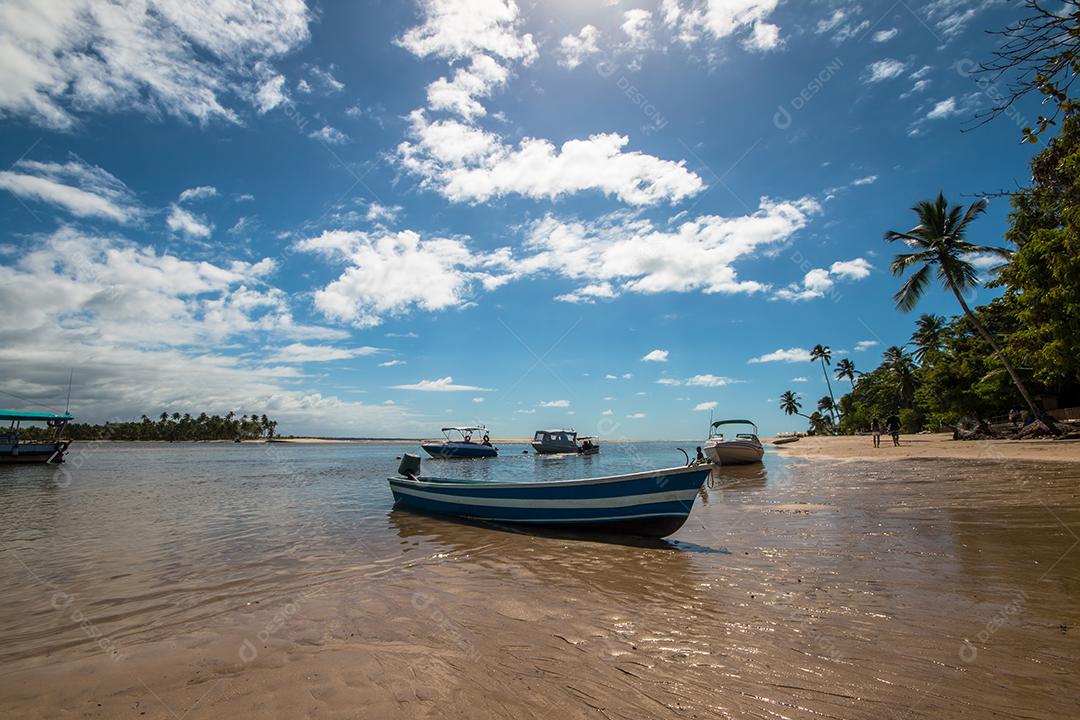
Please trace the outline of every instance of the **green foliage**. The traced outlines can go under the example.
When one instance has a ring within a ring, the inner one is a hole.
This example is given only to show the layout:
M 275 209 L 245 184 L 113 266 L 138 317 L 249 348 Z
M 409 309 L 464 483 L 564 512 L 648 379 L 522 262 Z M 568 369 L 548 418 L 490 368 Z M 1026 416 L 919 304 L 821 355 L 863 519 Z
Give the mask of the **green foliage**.
M 1000 272 L 1000 283 L 1006 286 L 1006 296 L 1014 307 L 1019 322 L 1007 340 L 1032 368 L 1035 379 L 1058 391 L 1080 384 L 1080 118 L 1074 116 L 1067 119 L 1060 135 L 1032 160 L 1033 185 L 1013 196 L 1012 228 L 1006 236 L 1018 246 L 1011 263 Z
M 244 415 L 238 418 L 231 412 L 224 416 L 201 414 L 195 419 L 189 414 L 172 413 L 163 412 L 156 421 L 143 414 L 139 421 L 125 422 L 108 422 L 102 425 L 71 423 L 64 429 L 63 436 L 75 440 L 176 441 L 191 441 L 253 439 L 261 437 L 273 437 L 278 422 L 264 415 Z M 25 427 L 19 433 L 27 440 L 52 438 L 53 431 L 45 428 Z

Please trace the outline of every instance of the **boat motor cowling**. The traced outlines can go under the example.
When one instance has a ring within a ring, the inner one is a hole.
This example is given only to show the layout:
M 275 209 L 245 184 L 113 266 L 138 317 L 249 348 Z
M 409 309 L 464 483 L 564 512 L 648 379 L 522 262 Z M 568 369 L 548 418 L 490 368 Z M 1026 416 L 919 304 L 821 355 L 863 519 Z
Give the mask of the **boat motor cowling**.
M 404 453 L 401 459 L 398 470 L 399 475 L 404 477 L 415 478 L 419 477 L 421 468 L 421 459 L 419 455 L 410 453 Z

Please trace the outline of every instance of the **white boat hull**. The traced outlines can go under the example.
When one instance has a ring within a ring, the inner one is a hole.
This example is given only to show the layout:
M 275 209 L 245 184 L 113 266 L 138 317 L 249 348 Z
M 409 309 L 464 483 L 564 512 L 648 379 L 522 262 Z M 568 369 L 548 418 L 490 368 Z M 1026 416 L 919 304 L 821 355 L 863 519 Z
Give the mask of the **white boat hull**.
M 764 452 L 762 445 L 746 440 L 723 440 L 721 441 L 707 441 L 703 447 L 703 452 L 710 461 L 722 465 L 736 465 L 761 463 Z

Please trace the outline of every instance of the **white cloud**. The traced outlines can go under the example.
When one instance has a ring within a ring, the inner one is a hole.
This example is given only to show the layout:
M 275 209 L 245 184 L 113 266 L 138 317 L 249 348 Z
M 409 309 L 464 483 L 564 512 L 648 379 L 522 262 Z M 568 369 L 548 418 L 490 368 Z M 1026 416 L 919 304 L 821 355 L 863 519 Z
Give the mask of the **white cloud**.
M 866 20 L 856 22 L 848 11 L 841 9 L 837 9 L 828 17 L 817 22 L 815 34 L 831 33 L 831 38 L 834 43 L 839 44 L 857 36 L 870 27 L 870 22 Z M 857 12 L 860 9 L 856 6 L 853 10 Z
M 561 399 L 560 400 L 544 401 L 539 402 L 538 406 L 544 408 L 566 408 L 570 406 L 570 400 Z
M 869 276 L 872 266 L 869 262 L 862 258 L 857 258 L 847 261 L 838 261 L 833 263 L 830 268 L 830 275 L 837 276 L 846 279 L 856 280 L 863 279 Z
M 228 95 L 255 98 L 251 84 L 266 71 L 267 61 L 296 49 L 308 40 L 309 12 L 303 0 L 207 0 L 197 3 L 171 2 L 167 0 L 119 0 L 107 3 L 84 0 L 56 3 L 40 3 L 25 0 L 7 3 L 0 11 L 0 53 L 5 73 L 0 83 L 0 114 L 27 118 L 36 124 L 59 129 L 72 128 L 82 112 L 134 110 L 154 115 L 163 113 L 204 122 L 217 119 L 238 123 L 238 114 L 224 104 Z
M 485 398 L 481 397 L 472 397 L 472 402 L 477 404 L 485 402 Z
M 317 66 L 312 66 L 307 69 L 309 74 L 324 91 L 325 93 L 330 94 L 340 92 L 345 89 L 345 84 L 334 77 L 331 71 Z
M 352 347 L 352 348 L 327 345 L 313 345 L 302 343 L 294 343 L 278 349 L 270 355 L 270 363 L 294 363 L 327 362 L 371 355 L 383 351 L 379 348 L 368 346 Z
M 845 10 L 838 8 L 827 18 L 818 21 L 815 31 L 816 34 L 821 34 L 829 32 L 840 25 L 847 17 Z
M 528 409 L 520 409 L 514 410 L 515 414 L 534 414 L 537 412 L 535 408 L 530 408 Z
M 453 202 L 479 202 L 512 194 L 533 198 L 555 199 L 565 195 L 594 189 L 632 205 L 648 205 L 666 201 L 674 203 L 698 193 L 705 187 L 700 177 L 685 167 L 684 163 L 665 160 L 636 151 L 625 151 L 629 138 L 613 133 L 591 135 L 587 140 L 570 140 L 557 147 L 547 139 L 525 138 L 515 147 L 506 144 L 499 136 L 451 119 L 430 122 L 419 109 L 411 114 L 411 141 L 402 142 L 397 149 L 398 159 L 405 169 L 421 178 L 422 186 L 436 191 Z
M 937 102 L 931 110 L 926 114 L 926 119 L 931 120 L 944 119 L 959 114 L 955 97 L 952 96 L 944 100 Z
M 477 255 L 459 238 L 433 238 L 425 240 L 413 231 L 392 232 L 384 230 L 372 233 L 353 231 L 334 230 L 297 242 L 296 249 L 321 253 L 348 266 L 336 280 L 315 292 L 315 307 L 329 318 L 363 327 L 377 326 L 384 316 L 401 314 L 413 308 L 431 311 L 460 306 L 477 282 L 488 288 L 496 287 L 503 278 L 476 268 L 498 269 L 507 262 L 509 250 L 499 250 Z
M 277 107 L 289 99 L 284 91 L 284 87 L 286 80 L 282 74 L 274 75 L 263 82 L 259 86 L 255 96 L 255 105 L 259 114 L 264 114 Z
M 687 45 L 696 42 L 706 35 L 720 41 L 737 33 L 749 31 L 743 40 L 743 45 L 753 49 L 769 49 L 768 42 L 778 41 L 779 28 L 766 22 L 769 17 L 779 4 L 779 0 L 662 0 L 661 13 L 664 24 L 676 32 L 679 39 Z
M 351 140 L 346 134 L 335 128 L 329 125 L 324 125 L 322 128 L 309 134 L 310 138 L 322 141 L 327 144 L 336 145 L 345 144 Z
M 718 406 L 718 402 L 714 401 L 708 401 L 699 403 L 694 407 L 694 411 L 710 411 L 715 410 Z
M 817 268 L 811 269 L 805 274 L 801 284 L 793 283 L 774 292 L 773 298 L 794 301 L 801 301 L 821 298 L 832 291 L 836 280 L 858 280 L 869 276 L 872 267 L 864 258 L 856 258 L 852 260 L 834 262 L 829 269 Z
M 203 218 L 192 213 L 176 204 L 172 204 L 165 222 L 170 231 L 182 234 L 190 238 L 207 238 L 212 234 L 213 226 Z
M 377 222 L 385 220 L 391 222 L 397 218 L 403 208 L 397 205 L 389 206 L 384 205 L 376 201 L 372 201 L 369 205 L 364 218 L 370 222 Z
M 877 340 L 862 340 L 855 343 L 854 349 L 856 352 L 860 352 L 865 351 L 880 344 Z
M 627 36 L 632 47 L 644 47 L 649 44 L 652 28 L 652 13 L 647 10 L 636 8 L 624 12 L 621 28 Z
M 720 387 L 737 382 L 729 377 L 716 376 L 711 374 L 701 374 L 690 377 L 686 380 L 685 384 L 689 386 Z
M 559 64 L 569 69 L 577 68 L 587 57 L 601 52 L 597 43 L 599 38 L 599 31 L 594 25 L 586 25 L 575 35 L 567 35 L 560 40 L 559 49 Z
M 685 379 L 667 378 L 662 378 L 656 381 L 657 384 L 669 386 L 688 386 L 711 387 L 720 387 L 739 382 L 731 378 L 709 374 L 698 374 Z
M 473 56 L 469 68 L 458 68 L 451 81 L 441 77 L 427 87 L 427 102 L 431 109 L 452 112 L 461 116 L 467 121 L 471 121 L 486 114 L 486 110 L 475 98 L 489 96 L 495 88 L 505 84 L 510 72 L 486 55 Z
M 867 67 L 862 80 L 867 83 L 877 83 L 895 78 L 903 74 L 908 69 L 908 64 L 894 59 L 886 58 L 872 63 Z
M 899 31 L 897 28 L 892 28 L 876 31 L 872 36 L 872 41 L 879 43 L 883 43 L 892 39 L 898 35 Z
M 212 186 L 198 186 L 184 190 L 179 196 L 178 202 L 181 203 L 206 199 L 217 196 L 218 192 L 216 188 Z
M 641 358 L 641 361 L 646 362 L 667 362 L 670 351 L 658 349 L 654 349 Z
M 861 186 L 873 184 L 877 181 L 878 177 L 877 175 L 869 175 L 852 181 L 851 185 L 856 186 Z
M 646 414 L 642 412 L 635 413 L 629 414 L 626 416 L 628 419 L 644 419 L 646 416 Z
M 908 77 L 913 80 L 919 80 L 925 78 L 932 70 L 934 66 L 928 65 L 923 65 L 917 70 L 913 72 Z
M 758 210 L 748 215 L 729 217 L 710 215 L 698 216 L 669 229 L 659 229 L 651 221 L 632 215 L 616 213 L 592 222 L 566 221 L 549 216 L 531 226 L 524 248 L 529 254 L 515 262 L 515 271 L 522 274 L 549 272 L 582 282 L 583 286 L 575 292 L 559 296 L 560 300 L 589 302 L 598 297 L 610 298 L 626 292 L 646 294 L 699 291 L 726 294 L 761 292 L 769 287 L 757 281 L 739 279 L 734 262 L 791 239 L 822 208 L 812 197 L 782 202 L 762 197 Z
M 422 24 L 412 28 L 397 40 L 398 44 L 419 57 L 434 56 L 449 59 L 460 59 L 482 53 L 527 64 L 537 57 L 537 49 L 530 34 L 520 34 L 519 8 L 513 0 L 421 0 L 424 17 Z
M 777 49 L 782 45 L 779 26 L 770 23 L 760 22 L 755 22 L 752 27 L 751 33 L 743 40 L 743 47 L 749 50 L 763 52 Z
M 791 378 L 791 382 L 796 383 L 803 383 L 808 382 L 808 378 L 804 376 L 798 376 Z
M 451 375 L 434 380 L 421 380 L 415 383 L 391 386 L 392 389 L 420 391 L 427 392 L 460 392 L 464 391 L 481 392 L 491 391 L 491 389 L 482 387 L 460 384 L 455 384 Z
M 609 409 L 607 409 L 601 412 L 602 417 L 603 416 L 611 416 L 614 414 L 613 410 Z
M 132 221 L 143 215 L 132 192 L 124 183 L 100 167 L 88 164 L 73 154 L 63 163 L 34 161 L 25 159 L 17 161 L 10 170 L 0 171 L 0 188 L 8 191 L 24 200 L 42 202 L 59 207 L 75 216 L 85 218 L 102 218 L 121 223 Z
M 792 363 L 801 362 L 806 362 L 810 360 L 810 352 L 804 348 L 792 347 L 794 348 L 781 349 L 747 360 L 751 364 L 759 363 L 780 362 Z
M 378 364 L 379 367 L 394 367 L 404 365 L 406 364 L 406 361 L 398 359 L 390 360 Z
M 949 37 L 960 34 L 966 27 L 969 22 L 982 12 L 996 5 L 1003 4 L 1003 0 L 933 0 L 921 10 L 940 32 Z

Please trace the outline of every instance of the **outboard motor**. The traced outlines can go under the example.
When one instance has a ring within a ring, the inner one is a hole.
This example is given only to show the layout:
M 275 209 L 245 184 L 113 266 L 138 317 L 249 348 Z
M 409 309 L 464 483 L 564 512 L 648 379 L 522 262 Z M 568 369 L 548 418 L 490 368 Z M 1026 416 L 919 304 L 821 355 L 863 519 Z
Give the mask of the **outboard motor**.
M 416 479 L 419 477 L 421 468 L 421 459 L 418 454 L 404 453 L 400 462 L 398 470 L 399 475 L 412 479 Z

